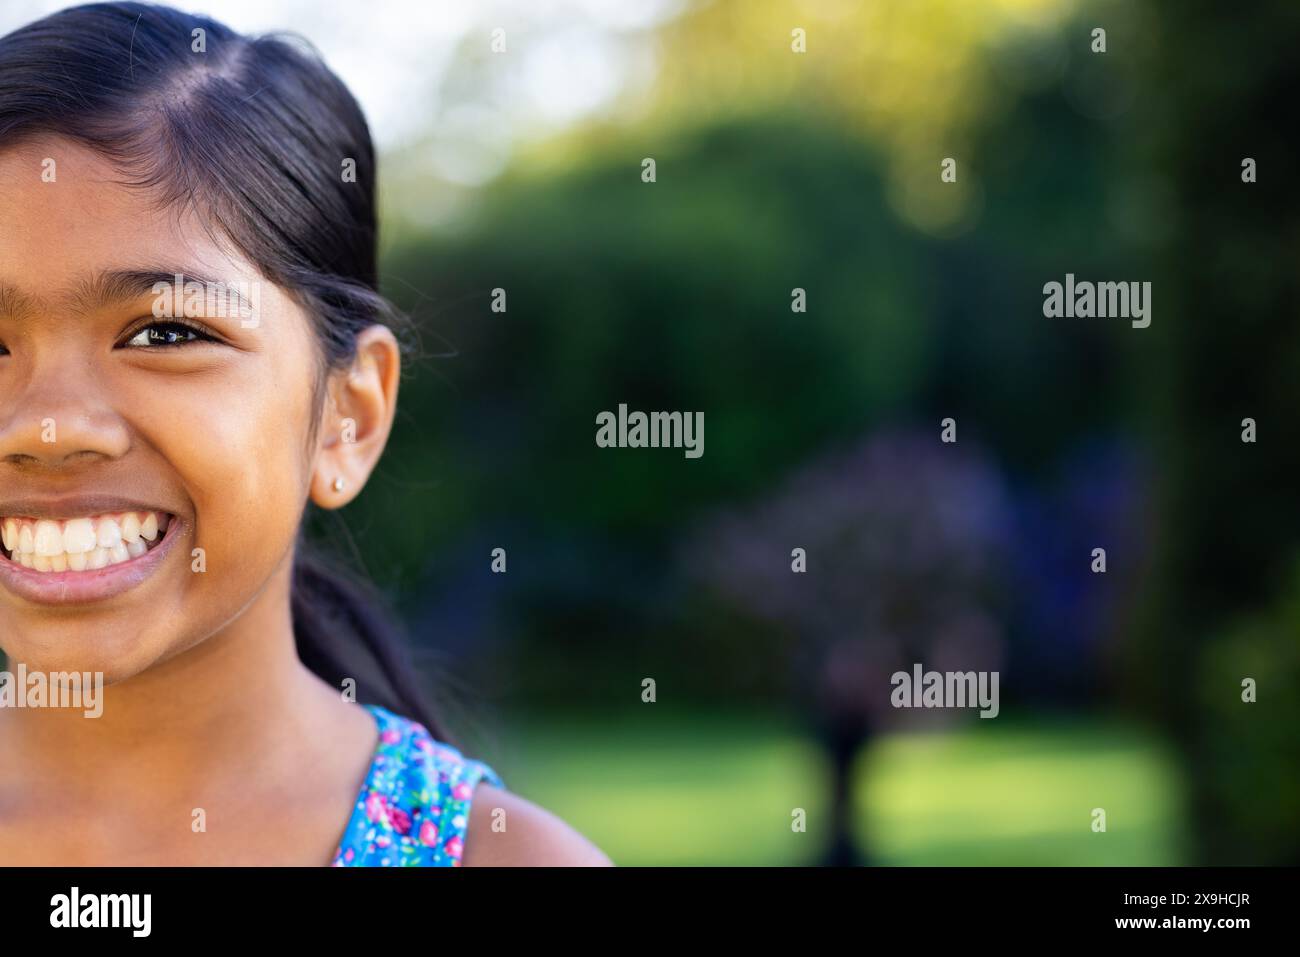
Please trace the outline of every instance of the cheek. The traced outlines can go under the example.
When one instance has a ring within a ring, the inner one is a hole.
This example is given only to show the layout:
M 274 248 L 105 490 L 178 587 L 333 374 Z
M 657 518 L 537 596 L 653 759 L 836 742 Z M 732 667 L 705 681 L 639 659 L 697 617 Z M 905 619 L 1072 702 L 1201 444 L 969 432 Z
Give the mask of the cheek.
M 307 493 L 310 474 L 306 443 L 312 410 L 310 370 L 284 367 L 257 357 L 242 356 L 217 373 L 205 372 L 168 386 L 165 407 L 137 420 L 137 425 L 178 477 L 193 507 L 194 543 L 206 551 L 209 569 L 239 567 L 247 574 L 267 574 L 269 562 L 276 562 L 294 540 Z

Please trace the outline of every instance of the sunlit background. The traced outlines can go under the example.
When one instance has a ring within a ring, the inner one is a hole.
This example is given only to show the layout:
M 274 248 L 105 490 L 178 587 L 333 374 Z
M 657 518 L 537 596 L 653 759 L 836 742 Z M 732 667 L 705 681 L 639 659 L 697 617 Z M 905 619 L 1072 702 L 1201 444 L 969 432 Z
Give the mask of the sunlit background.
M 1287 487 L 1299 464 L 1292 412 L 1300 395 L 1300 249 L 1294 172 L 1300 4 L 1167 0 L 1073 3 L 1062 0 L 369 1 L 230 0 L 201 8 L 245 33 L 287 28 L 308 37 L 361 100 L 381 149 L 385 291 L 421 322 L 422 351 L 403 386 L 399 427 L 377 478 L 330 536 L 388 590 L 407 619 L 456 742 L 500 771 L 508 786 L 569 820 L 622 864 L 1081 864 L 1300 863 L 1300 501 Z M 888 674 L 916 662 L 936 669 L 1001 671 L 1000 716 L 890 710 Z M 705 455 L 595 447 L 595 414 L 624 402 L 634 409 L 704 411 Z M 1042 285 L 1070 272 L 1083 279 L 1153 282 L 1152 324 L 1043 318 Z M 6 0 L 0 33 L 65 4 Z M 943 418 L 957 420 L 958 443 L 939 443 Z M 1242 158 L 1257 159 L 1258 183 L 1241 182 Z M 790 572 L 793 547 L 807 549 L 807 573 Z M 957 182 L 940 182 L 942 158 L 957 159 Z M 1242 443 L 1242 418 L 1257 419 L 1259 441 Z M 505 547 L 508 572 L 492 574 L 489 554 Z M 807 290 L 807 313 L 791 312 L 793 288 Z M 1241 702 L 1245 677 L 1258 681 L 1258 702 Z M 492 312 L 492 289 L 507 290 L 507 312 Z M 1092 53 L 1094 27 L 1106 29 L 1107 52 Z M 1107 572 L 1091 572 L 1096 547 L 1107 549 Z M 641 181 L 644 158 L 656 160 L 657 182 Z M 642 702 L 643 679 L 656 680 L 657 701 Z

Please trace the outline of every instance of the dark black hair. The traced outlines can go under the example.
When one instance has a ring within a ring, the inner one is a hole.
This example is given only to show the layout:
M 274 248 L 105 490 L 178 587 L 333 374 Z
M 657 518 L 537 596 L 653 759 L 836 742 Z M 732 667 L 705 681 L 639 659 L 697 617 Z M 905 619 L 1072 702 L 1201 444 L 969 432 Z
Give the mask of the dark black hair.
M 266 277 L 296 299 L 315 323 L 321 348 L 315 395 L 322 397 L 326 371 L 346 365 L 354 357 L 358 332 L 380 322 L 407 333 L 406 319 L 377 291 L 375 157 L 367 123 L 353 96 L 304 40 L 288 34 L 246 37 L 209 18 L 146 3 L 93 3 L 66 9 L 0 37 L 0 149 L 32 135 L 57 135 L 83 144 L 114 162 L 129 185 L 156 192 L 162 205 L 196 206 Z M 422 722 L 442 741 L 447 734 L 425 700 L 400 632 L 370 590 L 307 550 L 300 540 L 294 557 L 292 608 L 296 645 L 303 663 L 336 688 L 346 677 L 357 681 L 358 700 L 386 706 Z

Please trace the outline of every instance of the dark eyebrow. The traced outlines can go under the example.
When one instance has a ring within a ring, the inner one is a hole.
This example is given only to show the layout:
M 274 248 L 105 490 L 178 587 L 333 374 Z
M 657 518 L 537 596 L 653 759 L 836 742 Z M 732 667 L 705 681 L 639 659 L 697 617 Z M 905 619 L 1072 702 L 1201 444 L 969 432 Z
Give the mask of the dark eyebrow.
M 76 285 L 66 297 L 75 309 L 88 310 L 98 305 L 131 301 L 147 295 L 155 295 L 155 286 L 160 283 L 170 286 L 177 282 L 178 274 L 182 283 L 197 283 L 206 288 L 218 285 L 219 281 L 198 273 L 177 268 L 144 268 L 146 269 L 104 270 Z M 23 318 L 39 313 L 43 307 L 41 301 L 16 287 L 0 282 L 0 317 Z M 254 315 L 253 305 L 237 289 L 230 280 L 224 283 L 226 296 L 243 311 Z
M 38 304 L 36 300 L 16 287 L 0 282 L 0 317 L 6 317 L 21 318 L 38 312 Z
M 129 301 L 147 295 L 155 295 L 155 286 L 160 283 L 169 286 L 178 282 L 182 284 L 180 292 L 184 295 L 184 284 L 197 283 L 205 287 L 224 285 L 226 295 L 242 309 L 252 313 L 253 305 L 235 289 L 231 281 L 219 281 L 192 271 L 175 268 L 149 268 L 124 270 L 105 270 L 78 284 L 71 298 L 78 307 L 87 308 L 100 304 Z

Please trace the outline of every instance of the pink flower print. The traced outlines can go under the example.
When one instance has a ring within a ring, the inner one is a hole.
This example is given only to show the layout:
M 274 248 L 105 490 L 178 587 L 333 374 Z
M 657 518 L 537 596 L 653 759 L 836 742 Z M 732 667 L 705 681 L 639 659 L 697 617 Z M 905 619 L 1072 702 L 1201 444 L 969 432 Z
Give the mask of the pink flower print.
M 393 827 L 399 835 L 405 835 L 411 830 L 411 818 L 405 811 L 398 807 L 390 807 L 388 810 L 389 819 Z
M 463 843 L 459 837 L 453 837 L 444 844 L 444 849 L 450 858 L 458 861 L 461 857 L 463 849 Z
M 470 799 L 472 792 L 471 788 L 466 782 L 461 782 L 454 787 L 452 793 L 454 799 L 460 801 L 465 801 Z
M 419 840 L 423 845 L 431 847 L 436 846 L 439 834 L 438 826 L 432 818 L 426 818 L 421 825 L 419 832 Z
M 390 745 L 399 743 L 401 739 L 401 735 L 399 731 L 392 728 L 387 728 L 381 735 L 381 741 L 385 744 Z
M 378 792 L 371 792 L 365 802 L 365 811 L 367 818 L 370 822 L 387 821 L 387 804 L 386 797 Z
M 344 861 L 350 862 L 354 859 L 355 855 L 353 848 L 349 848 L 344 855 Z
M 392 840 L 386 835 L 381 835 L 376 838 L 375 843 L 377 847 L 384 848 L 388 847 Z

